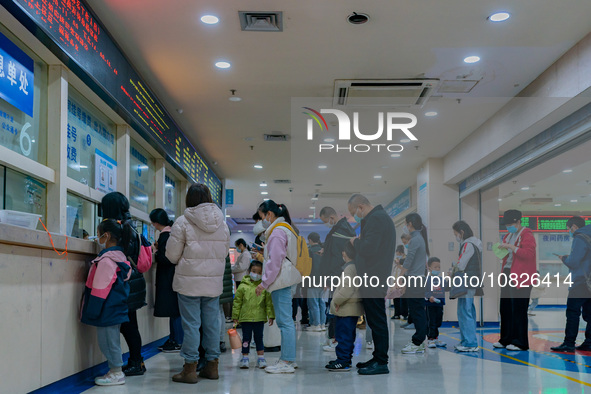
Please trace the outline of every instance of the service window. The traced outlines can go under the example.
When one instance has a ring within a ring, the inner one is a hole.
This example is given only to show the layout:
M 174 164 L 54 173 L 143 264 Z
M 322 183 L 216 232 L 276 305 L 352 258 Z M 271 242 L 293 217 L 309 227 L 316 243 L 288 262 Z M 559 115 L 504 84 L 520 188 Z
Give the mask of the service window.
M 0 145 L 38 162 L 46 165 L 47 139 L 47 101 L 48 67 L 4 27 L 0 24 Z
M 96 235 L 97 219 L 97 208 L 96 204 L 87 200 L 72 194 L 68 193 L 67 198 L 67 235 L 78 238 L 83 238 L 87 235 L 92 236 Z
M 171 220 L 175 220 L 179 212 L 178 212 L 180 207 L 179 200 L 179 194 L 180 182 L 173 176 L 169 174 L 165 174 L 165 194 L 164 198 L 165 204 L 164 208 L 168 215 Z
M 116 191 L 117 180 L 116 143 L 116 125 L 112 122 L 78 92 L 70 86 L 68 100 L 67 151 L 68 177 L 105 193 Z
M 154 158 L 144 149 L 139 146 L 133 139 L 131 142 L 130 167 L 130 204 L 134 207 L 144 212 L 149 213 L 154 208 L 155 200 L 155 167 Z
M 8 168 L 6 168 L 5 179 L 5 186 L 4 209 L 30 213 L 41 215 L 45 222 L 46 210 L 46 184 L 39 181 L 31 177 Z

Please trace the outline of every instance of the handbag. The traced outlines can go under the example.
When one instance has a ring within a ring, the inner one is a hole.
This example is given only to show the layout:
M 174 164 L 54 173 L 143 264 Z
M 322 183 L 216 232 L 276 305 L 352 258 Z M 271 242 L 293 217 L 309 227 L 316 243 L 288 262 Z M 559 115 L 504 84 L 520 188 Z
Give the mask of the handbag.
M 450 299 L 456 299 L 465 296 L 468 292 L 468 287 L 464 280 L 465 271 L 460 269 L 456 266 L 452 269 L 451 280 L 452 285 L 450 291 Z M 482 266 L 481 255 L 476 245 L 472 243 L 474 251 L 477 255 L 480 269 L 482 272 Z M 460 283 L 457 287 L 456 283 L 459 281 L 454 280 L 457 277 L 461 277 Z
M 236 329 L 236 325 L 234 325 L 231 329 L 227 330 L 228 335 L 231 348 L 232 349 L 238 349 L 242 348 L 242 340 L 239 334 Z

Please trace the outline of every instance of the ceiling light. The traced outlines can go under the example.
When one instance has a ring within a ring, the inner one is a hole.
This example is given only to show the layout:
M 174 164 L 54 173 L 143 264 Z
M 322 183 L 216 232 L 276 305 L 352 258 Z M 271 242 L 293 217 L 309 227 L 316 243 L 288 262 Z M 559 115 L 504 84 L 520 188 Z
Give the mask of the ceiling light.
M 501 202 L 503 199 L 502 198 L 498 198 L 498 202 Z
M 319 165 L 318 168 L 321 169 L 326 169 L 327 167 L 327 165 Z
M 80 165 L 79 168 L 82 169 L 86 169 L 89 167 L 85 165 Z
M 268 186 L 266 182 L 262 182 L 260 185 L 260 187 L 267 187 Z
M 571 173 L 574 171 L 571 169 L 567 169 L 562 171 L 564 173 Z
M 263 201 L 269 201 L 269 198 L 264 198 Z
M 219 18 L 213 15 L 205 15 L 200 18 L 203 23 L 208 24 L 216 24 L 219 22 Z
M 240 230 L 237 230 L 238 233 L 242 233 L 244 231 Z
M 348 22 L 355 25 L 363 24 L 369 21 L 369 17 L 367 14 L 354 12 L 348 16 L 347 19 Z
M 395 158 L 400 157 L 400 154 L 398 153 L 394 153 L 390 155 L 391 157 Z
M 572 203 L 576 203 L 579 201 L 575 199 L 574 199 L 569 201 Z
M 262 169 L 263 167 L 263 166 L 259 164 L 255 164 L 253 167 L 256 169 Z
M 563 205 L 561 204 L 554 204 L 555 207 L 560 207 Z
M 268 195 L 268 192 L 267 191 L 263 191 L 262 190 L 261 195 Z
M 311 200 L 313 201 L 317 201 L 318 199 L 318 197 L 312 197 Z
M 311 220 L 306 221 L 309 223 L 310 223 L 313 221 Z
M 335 141 L 335 139 L 333 138 L 326 138 L 325 137 L 324 142 L 329 143 L 331 143 Z
M 426 112 L 425 115 L 425 116 L 429 117 L 433 117 L 438 115 L 438 113 L 434 111 L 428 111 L 430 112 Z
M 521 190 L 526 191 L 530 189 L 530 187 L 529 186 L 525 186 L 521 188 Z
M 311 218 L 314 218 L 314 215 L 312 214 L 308 216 Z
M 231 216 L 227 214 L 226 216 L 225 214 L 226 218 L 230 218 Z
M 469 56 L 464 59 L 464 62 L 470 64 L 475 63 L 481 60 L 479 56 Z
M 313 206 L 311 206 L 310 209 L 315 209 L 315 207 Z
M 238 96 L 236 96 L 236 90 L 234 89 L 232 89 L 230 90 L 232 95 L 228 98 L 229 101 L 236 102 L 242 101 L 242 98 Z
M 372 178 L 376 179 L 380 179 L 383 177 L 380 175 L 374 175 L 374 177 Z
M 510 18 L 510 14 L 506 12 L 498 12 L 489 16 L 488 19 L 489 20 L 492 22 L 501 22 L 506 20 Z
M 226 69 L 231 67 L 231 64 L 229 62 L 223 61 L 219 61 L 215 63 L 215 66 L 222 69 Z
M 400 142 L 403 143 L 408 143 L 412 140 L 408 139 L 401 139 Z

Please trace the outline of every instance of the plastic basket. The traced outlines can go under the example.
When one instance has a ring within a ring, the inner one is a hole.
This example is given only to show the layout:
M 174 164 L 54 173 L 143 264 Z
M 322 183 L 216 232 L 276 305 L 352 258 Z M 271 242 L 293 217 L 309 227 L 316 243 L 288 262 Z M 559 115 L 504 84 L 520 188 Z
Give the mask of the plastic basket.
M 0 222 L 3 223 L 17 226 L 27 228 L 34 230 L 37 228 L 37 225 L 42 215 L 16 211 L 10 210 L 0 210 Z

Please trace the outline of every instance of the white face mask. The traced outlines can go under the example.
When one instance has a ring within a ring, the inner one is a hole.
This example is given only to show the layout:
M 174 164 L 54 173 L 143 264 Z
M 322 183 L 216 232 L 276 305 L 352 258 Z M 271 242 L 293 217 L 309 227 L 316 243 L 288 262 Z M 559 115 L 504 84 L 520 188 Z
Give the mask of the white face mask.
M 256 282 L 257 281 L 261 279 L 262 277 L 262 275 L 261 274 L 251 273 L 250 276 L 251 280 Z
M 461 237 L 462 236 L 457 235 L 456 238 L 457 242 L 461 243 L 463 240 Z
M 262 224 L 265 230 L 269 228 L 271 224 L 271 222 L 266 219 L 263 219 L 262 222 Z
M 404 234 L 409 234 L 409 230 L 407 226 L 405 225 L 402 230 Z
M 333 222 L 332 219 L 329 218 L 328 222 L 324 223 L 325 226 L 329 228 L 331 228 L 335 226 L 336 224 L 336 222 Z
M 97 242 L 99 246 L 100 250 L 102 250 L 106 249 L 106 243 L 108 240 L 108 236 L 107 239 L 106 238 L 105 243 L 101 243 L 100 240 L 108 233 L 106 233 L 102 235 L 97 239 Z
M 258 235 L 264 232 L 265 230 L 264 226 L 262 221 L 258 221 L 254 226 L 253 229 L 253 233 L 256 235 Z

